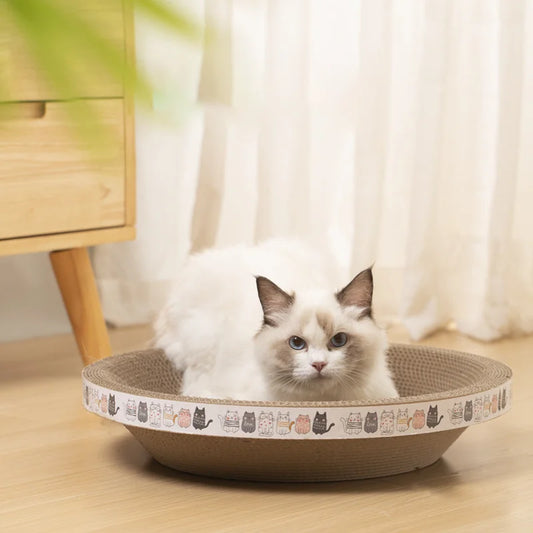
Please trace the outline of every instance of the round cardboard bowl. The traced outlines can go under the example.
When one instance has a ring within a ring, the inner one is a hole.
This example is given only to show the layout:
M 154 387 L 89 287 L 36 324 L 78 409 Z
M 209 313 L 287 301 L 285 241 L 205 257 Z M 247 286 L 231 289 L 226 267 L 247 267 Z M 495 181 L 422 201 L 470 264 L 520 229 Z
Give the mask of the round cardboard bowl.
M 397 474 L 425 467 L 435 462 L 467 427 L 499 416 L 510 409 L 511 370 L 503 364 L 484 357 L 442 349 L 404 345 L 392 345 L 389 351 L 389 363 L 401 397 L 382 401 L 332 402 L 251 402 L 184 397 L 179 395 L 180 376 L 160 350 L 148 350 L 118 355 L 99 361 L 85 368 L 82 374 L 85 407 L 96 414 L 122 423 L 156 460 L 166 466 L 190 473 L 223 478 L 268 481 L 327 481 L 361 479 Z

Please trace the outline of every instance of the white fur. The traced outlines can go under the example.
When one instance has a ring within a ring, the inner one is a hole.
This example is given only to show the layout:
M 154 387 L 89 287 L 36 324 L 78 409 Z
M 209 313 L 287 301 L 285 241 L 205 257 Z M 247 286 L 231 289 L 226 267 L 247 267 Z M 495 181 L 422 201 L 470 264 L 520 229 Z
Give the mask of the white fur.
M 189 396 L 249 400 L 332 400 L 395 397 L 397 393 L 387 369 L 385 355 L 387 344 L 385 335 L 370 318 L 356 320 L 358 309 L 342 309 L 333 294 L 340 288 L 334 261 L 300 242 L 279 239 L 269 241 L 254 247 L 239 246 L 209 251 L 190 257 L 177 278 L 167 304 L 155 323 L 156 343 L 183 374 L 182 393 Z M 364 342 L 367 356 L 373 359 L 370 371 L 365 374 L 363 381 L 352 386 L 337 386 L 329 379 L 315 379 L 317 372 L 310 364 L 320 359 L 329 363 L 320 378 L 343 373 L 343 350 L 325 350 L 315 348 L 325 342 L 324 332 L 313 318 L 316 311 L 323 311 L 335 316 L 341 330 L 353 333 Z M 263 314 L 256 287 L 255 275 L 267 277 L 287 292 L 296 294 L 293 309 L 279 327 L 262 329 Z M 269 379 L 271 343 L 293 336 L 304 334 L 310 349 L 300 352 L 294 351 L 293 381 L 304 386 L 272 387 Z

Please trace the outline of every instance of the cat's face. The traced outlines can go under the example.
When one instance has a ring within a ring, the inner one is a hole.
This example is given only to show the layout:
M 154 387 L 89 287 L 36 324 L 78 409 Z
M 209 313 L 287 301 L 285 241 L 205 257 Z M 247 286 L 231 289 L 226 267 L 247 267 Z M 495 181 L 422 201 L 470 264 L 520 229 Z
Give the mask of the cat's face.
M 227 421 L 238 421 L 238 415 L 237 411 L 227 411 L 226 418 Z
M 373 284 L 370 270 L 364 270 L 347 286 L 336 294 L 320 292 L 310 292 L 289 295 L 266 278 L 257 278 L 258 292 L 264 315 L 264 326 L 255 337 L 256 353 L 264 369 L 269 386 L 282 398 L 284 392 L 314 399 L 318 395 L 327 396 L 329 391 L 338 394 L 339 388 L 345 387 L 351 390 L 359 384 L 364 385 L 365 377 L 373 368 L 376 353 L 384 351 L 386 347 L 385 333 L 377 327 L 371 317 L 371 307 Z
M 348 420 L 351 423 L 356 423 L 361 422 L 361 417 L 360 413 L 350 413 Z
M 290 420 L 290 415 L 291 414 L 287 413 L 284 414 L 280 412 L 278 415 L 278 421 L 283 422 L 289 422 Z
M 437 414 L 438 409 L 436 405 L 435 407 L 429 406 L 428 415 L 429 416 L 437 416 L 438 412 Z

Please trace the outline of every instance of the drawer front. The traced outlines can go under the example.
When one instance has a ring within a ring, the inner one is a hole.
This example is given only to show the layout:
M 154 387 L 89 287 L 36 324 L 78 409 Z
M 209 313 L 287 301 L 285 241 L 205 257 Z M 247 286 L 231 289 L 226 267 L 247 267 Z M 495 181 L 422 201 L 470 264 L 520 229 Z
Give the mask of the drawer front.
M 70 64 L 62 66 L 76 82 L 74 90 L 59 90 L 49 84 L 41 74 L 39 65 L 33 57 L 20 29 L 9 20 L 0 20 L 0 70 L 3 79 L 8 83 L 7 100 L 55 100 L 84 97 L 121 97 L 124 93 L 122 83 L 111 78 L 101 66 L 96 66 L 87 58 L 70 55 Z M 84 20 L 93 22 L 97 30 L 108 41 L 114 45 L 124 54 L 124 18 L 121 0 L 89 0 L 85 2 L 65 2 L 69 10 Z
M 89 153 L 73 131 L 66 107 L 72 104 L 62 102 L 46 103 L 40 113 L 22 113 L 0 125 L 0 239 L 100 228 L 121 226 L 125 224 L 125 196 L 124 101 L 120 99 L 94 101 L 93 115 L 114 132 L 113 142 L 105 153 Z

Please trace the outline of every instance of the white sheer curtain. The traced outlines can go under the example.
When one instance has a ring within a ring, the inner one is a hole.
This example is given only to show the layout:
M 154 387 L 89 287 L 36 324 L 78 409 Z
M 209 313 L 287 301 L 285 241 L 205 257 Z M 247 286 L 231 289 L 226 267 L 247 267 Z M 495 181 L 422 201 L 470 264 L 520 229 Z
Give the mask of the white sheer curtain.
M 210 46 L 188 45 L 138 20 L 137 58 L 162 89 L 154 96 L 154 114 L 137 114 L 138 179 L 138 241 L 96 248 L 94 258 L 107 319 L 117 324 L 149 321 L 162 302 L 173 275 L 189 251 L 288 234 L 306 236 L 336 251 L 348 277 L 375 261 L 376 303 L 380 317 L 402 319 L 415 339 L 453 322 L 466 334 L 488 340 L 512 333 L 533 332 L 533 2 L 514 0 L 400 1 L 219 0 L 181 3 L 214 28 Z

